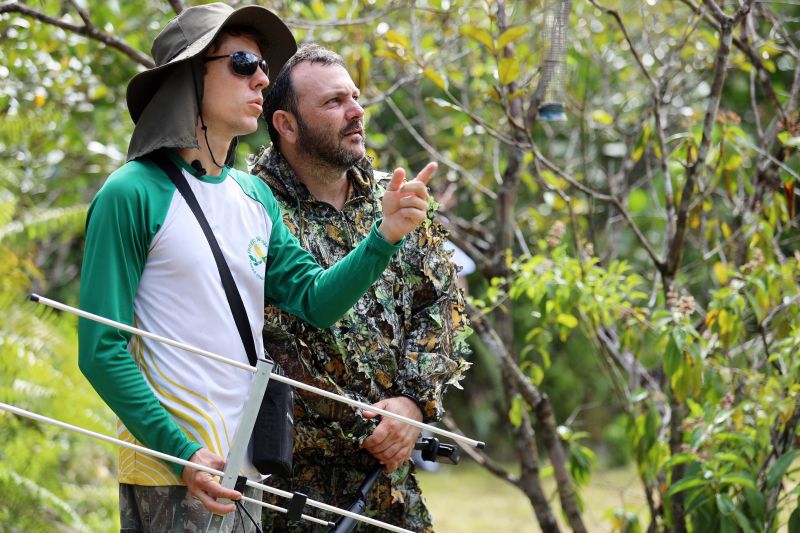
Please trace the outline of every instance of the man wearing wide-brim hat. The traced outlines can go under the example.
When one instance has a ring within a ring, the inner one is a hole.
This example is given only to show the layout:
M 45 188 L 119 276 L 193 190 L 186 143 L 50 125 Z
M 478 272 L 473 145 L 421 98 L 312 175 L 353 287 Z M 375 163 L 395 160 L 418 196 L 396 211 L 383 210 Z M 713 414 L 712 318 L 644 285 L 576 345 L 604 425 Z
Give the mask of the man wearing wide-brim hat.
M 128 162 L 112 174 L 94 198 L 87 217 L 86 244 L 81 276 L 81 307 L 90 312 L 247 363 L 246 336 L 237 329 L 207 237 L 177 184 L 184 179 L 208 222 L 241 299 L 259 358 L 263 356 L 263 308 L 268 301 L 318 327 L 328 327 L 350 308 L 386 266 L 404 236 L 426 218 L 427 192 L 424 181 L 394 182 L 384 201 L 384 217 L 348 258 L 324 271 L 288 232 L 271 191 L 257 178 L 228 166 L 236 137 L 256 131 L 270 72 L 277 72 L 297 48 L 284 22 L 268 10 L 254 5 L 234 10 L 221 2 L 187 9 L 169 22 L 155 39 L 152 51 L 157 66 L 134 77 L 128 87 L 127 104 L 135 126 L 128 152 Z M 90 382 L 119 418 L 119 437 L 179 458 L 222 470 L 252 378 L 249 373 L 87 320 L 79 321 L 79 365 Z M 207 473 L 161 461 L 124 448 L 119 464 L 121 531 L 203 531 L 211 513 L 228 514 L 237 507 L 217 502 L 216 498 L 241 499 L 241 493 L 223 488 Z M 227 514 L 225 531 L 252 530 L 259 519 L 260 507 L 248 509 L 252 518 Z M 241 473 L 251 479 L 261 476 L 248 459 Z

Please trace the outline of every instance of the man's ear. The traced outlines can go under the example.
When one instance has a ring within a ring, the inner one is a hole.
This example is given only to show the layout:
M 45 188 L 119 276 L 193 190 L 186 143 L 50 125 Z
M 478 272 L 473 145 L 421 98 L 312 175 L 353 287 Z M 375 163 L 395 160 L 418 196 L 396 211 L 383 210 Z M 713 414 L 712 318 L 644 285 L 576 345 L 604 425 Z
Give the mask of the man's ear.
M 298 124 L 295 116 L 290 112 L 282 110 L 276 110 L 273 115 L 272 120 L 273 126 L 280 135 L 282 142 L 287 142 L 294 145 L 298 139 Z

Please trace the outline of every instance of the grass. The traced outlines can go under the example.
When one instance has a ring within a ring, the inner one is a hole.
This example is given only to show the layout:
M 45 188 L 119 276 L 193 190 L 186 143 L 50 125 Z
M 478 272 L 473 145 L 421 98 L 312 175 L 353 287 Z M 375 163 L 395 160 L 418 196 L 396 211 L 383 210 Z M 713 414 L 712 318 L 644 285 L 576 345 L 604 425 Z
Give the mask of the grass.
M 466 461 L 457 467 L 442 465 L 436 473 L 420 472 L 419 478 L 437 533 L 501 532 L 505 533 L 532 532 L 540 530 L 530 503 L 521 491 L 508 483 L 494 476 L 474 463 Z M 611 522 L 614 510 L 624 507 L 637 513 L 643 528 L 647 526 L 646 505 L 635 468 L 595 471 L 588 486 L 581 490 L 584 506 L 583 518 L 587 529 L 592 532 L 608 532 L 613 531 Z M 564 525 L 557 498 L 553 498 L 554 481 L 550 478 L 543 480 L 546 493 L 550 498 L 553 510 L 565 532 L 571 530 Z

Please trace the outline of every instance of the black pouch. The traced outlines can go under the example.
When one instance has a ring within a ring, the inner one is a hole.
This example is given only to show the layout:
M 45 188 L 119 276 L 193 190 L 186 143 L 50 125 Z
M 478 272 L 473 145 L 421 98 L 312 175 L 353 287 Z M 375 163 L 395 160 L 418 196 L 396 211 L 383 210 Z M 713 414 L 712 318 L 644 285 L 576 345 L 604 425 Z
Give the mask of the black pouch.
M 263 474 L 273 474 L 287 478 L 292 474 L 294 398 L 292 386 L 272 379 L 268 382 L 266 390 L 253 430 L 251 439 L 252 455 L 252 462 L 259 472 Z M 276 364 L 272 371 L 273 374 L 285 375 L 283 369 Z

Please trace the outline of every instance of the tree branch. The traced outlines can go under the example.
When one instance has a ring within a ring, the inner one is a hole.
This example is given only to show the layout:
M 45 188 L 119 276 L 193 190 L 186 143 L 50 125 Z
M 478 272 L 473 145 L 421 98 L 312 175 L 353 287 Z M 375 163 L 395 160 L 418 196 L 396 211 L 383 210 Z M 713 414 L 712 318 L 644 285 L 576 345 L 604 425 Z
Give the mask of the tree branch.
M 464 235 L 464 231 L 458 225 L 453 223 L 447 215 L 437 213 L 436 219 L 449 231 L 449 239 L 468 256 L 476 263 L 476 269 L 482 273 L 487 277 L 491 277 L 492 267 L 493 263 L 487 255 L 482 252 Z
M 387 99 L 398 90 L 409 83 L 417 82 L 422 78 L 422 74 L 410 74 L 399 79 L 392 84 L 386 91 L 382 91 L 380 94 L 373 98 L 358 101 L 364 108 L 378 104 Z
M 119 38 L 99 30 L 87 20 L 88 16 L 83 10 L 79 10 L 79 14 L 84 21 L 84 26 L 75 24 L 47 15 L 20 3 L 13 1 L 0 4 L 0 14 L 15 12 L 39 21 L 89 38 L 103 43 L 121 52 L 140 64 L 150 69 L 156 65 L 149 56 L 133 48 Z
M 515 477 L 507 470 L 497 463 L 488 455 L 483 451 L 473 447 L 457 442 L 460 448 L 477 463 L 497 477 L 513 485 L 518 486 L 519 479 Z M 460 435 L 464 434 L 449 413 L 443 416 L 442 421 L 448 429 Z
M 733 38 L 732 42 L 739 50 L 745 54 L 758 73 L 759 79 L 770 101 L 783 117 L 784 115 L 784 110 L 778 98 L 771 80 L 769 73 L 764 66 L 757 52 L 753 50 L 748 42 L 737 38 Z M 685 4 L 691 8 L 696 14 L 700 16 L 716 31 L 721 33 L 721 29 L 720 25 L 714 17 L 691 0 L 680 0 Z
M 176 14 L 177 15 L 183 12 L 184 8 L 182 0 L 169 0 L 169 2 L 173 10 Z
M 564 172 L 546 158 L 534 147 L 533 151 L 536 161 L 540 162 L 547 168 L 561 177 L 572 186 L 584 193 L 599 201 L 613 205 L 619 211 L 642 245 L 659 271 L 663 271 L 665 264 L 658 256 L 641 230 L 624 207 L 619 199 L 612 195 L 602 193 L 583 184 L 571 176 Z
M 614 18 L 619 26 L 640 69 L 654 89 L 658 91 L 659 84 L 652 78 L 648 70 L 644 65 L 636 48 L 628 33 L 627 29 L 622 20 L 617 10 L 612 9 L 601 5 L 595 0 L 589 0 L 592 5 L 610 15 Z
M 554 515 L 549 501 L 543 489 L 540 479 L 539 454 L 536 438 L 536 434 L 531 423 L 530 415 L 527 410 L 523 410 L 520 425 L 514 428 L 515 442 L 520 463 L 521 469 L 518 486 L 527 496 L 533 507 L 540 526 L 543 533 L 560 533 L 560 528 Z M 512 386 L 508 393 L 516 394 L 516 390 Z
M 334 19 L 323 21 L 310 21 L 299 19 L 283 19 L 287 26 L 308 29 L 325 28 L 351 26 L 367 24 L 383 19 L 389 14 L 404 8 L 407 6 L 404 4 L 398 6 L 390 7 L 366 17 L 350 19 Z
M 727 66 L 731 48 L 733 28 L 747 13 L 753 0 L 746 0 L 734 17 L 729 17 L 723 13 L 713 0 L 706 0 L 707 5 L 720 12 L 717 16 L 720 28 L 720 43 L 715 60 L 714 75 L 704 120 L 701 140 L 696 159 L 687 166 L 685 181 L 681 196 L 681 201 L 677 214 L 675 234 L 671 237 L 667 255 L 665 278 L 672 278 L 678 270 L 682 256 L 687 229 L 688 215 L 697 181 L 697 175 L 700 165 L 704 165 L 711 142 L 711 136 L 716 118 L 726 75 Z
M 68 0 L 69 2 L 78 13 L 80 17 L 83 21 L 85 26 L 93 26 L 88 12 L 84 9 L 74 0 Z
M 462 102 L 445 86 L 444 92 L 450 100 L 450 102 L 459 102 L 452 104 L 455 108 L 468 116 L 474 122 L 484 128 L 487 133 L 493 137 L 512 147 L 515 147 L 524 150 L 528 150 L 532 147 L 529 142 L 520 143 L 513 138 L 501 133 L 494 127 L 470 109 Z
M 437 161 L 447 166 L 463 175 L 475 188 L 493 199 L 497 198 L 496 193 L 482 185 L 479 180 L 462 166 L 446 157 L 427 142 L 408 120 L 394 102 L 390 96 L 385 100 L 387 105 L 393 112 L 404 127 L 421 146 Z
M 556 431 L 557 425 L 549 398 L 538 390 L 521 371 L 498 334 L 488 323 L 485 318 L 474 306 L 467 304 L 471 324 L 491 353 L 495 355 L 504 373 L 536 415 L 538 432 L 546 448 L 557 482 L 559 495 L 563 510 L 570 513 L 569 520 L 574 531 L 585 531 L 580 515 L 574 516 L 578 508 L 573 484 L 566 466 L 566 459 L 560 439 Z

